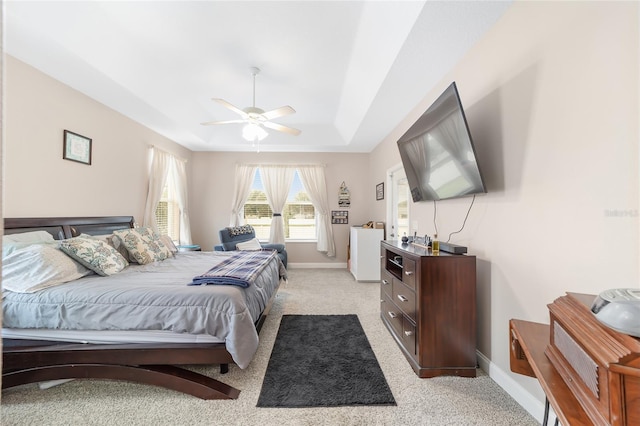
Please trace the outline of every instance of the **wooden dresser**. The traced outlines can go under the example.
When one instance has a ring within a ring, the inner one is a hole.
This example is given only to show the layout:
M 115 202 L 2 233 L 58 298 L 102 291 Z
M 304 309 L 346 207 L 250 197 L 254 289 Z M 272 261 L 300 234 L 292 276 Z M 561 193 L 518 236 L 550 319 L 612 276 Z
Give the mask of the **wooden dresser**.
M 406 358 L 418 376 L 424 378 L 447 375 L 476 377 L 476 256 L 452 255 L 441 251 L 439 255 L 433 255 L 431 251 L 422 247 L 393 241 L 381 241 L 381 318 L 400 347 Z
M 562 425 L 600 425 L 631 426 L 640 425 L 640 339 L 616 331 L 600 323 L 589 310 L 595 296 L 572 293 L 568 293 L 549 305 L 550 325 L 512 319 L 510 323 L 510 362 L 512 371 L 538 378 L 547 398 L 547 410 L 550 403 Z M 545 422 L 548 413 L 546 409 Z

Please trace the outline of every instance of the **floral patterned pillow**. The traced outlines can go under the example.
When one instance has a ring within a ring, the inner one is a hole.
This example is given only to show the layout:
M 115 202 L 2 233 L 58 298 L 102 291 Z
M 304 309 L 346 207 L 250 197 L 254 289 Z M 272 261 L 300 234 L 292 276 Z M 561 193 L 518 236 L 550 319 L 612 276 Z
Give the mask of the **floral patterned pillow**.
M 164 244 L 159 235 L 151 229 L 146 227 L 115 231 L 114 234 L 117 237 L 137 263 L 142 265 L 167 259 L 173 255 L 169 248 Z
M 72 258 L 76 260 L 84 266 L 94 271 L 98 274 L 104 276 L 112 275 L 121 271 L 128 265 L 127 260 L 116 250 L 101 240 L 88 238 L 78 237 L 60 241 L 60 249 Z
M 96 235 L 92 235 L 81 233 L 78 237 L 90 239 L 96 239 L 104 242 L 111 247 L 115 248 L 125 259 L 129 261 L 129 254 L 125 247 L 121 246 L 119 239 L 112 234 Z
M 162 241 L 165 245 L 171 252 L 174 256 L 178 251 L 178 249 L 172 239 L 167 235 L 161 235 L 160 237 Z

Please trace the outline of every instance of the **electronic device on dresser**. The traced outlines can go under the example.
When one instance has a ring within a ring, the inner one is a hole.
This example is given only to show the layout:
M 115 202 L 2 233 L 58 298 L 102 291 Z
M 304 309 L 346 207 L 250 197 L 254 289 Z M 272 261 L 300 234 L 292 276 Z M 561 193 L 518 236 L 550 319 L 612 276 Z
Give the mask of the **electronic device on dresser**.
M 448 253 L 457 254 L 463 254 L 467 253 L 467 247 L 451 243 L 445 242 L 441 242 L 439 243 L 440 247 L 440 250 Z
M 381 241 L 381 319 L 398 344 L 405 357 L 418 376 L 422 378 L 450 375 L 476 377 L 476 256 L 456 255 L 442 252 L 435 256 L 429 248 L 420 245 L 403 244 L 399 241 Z

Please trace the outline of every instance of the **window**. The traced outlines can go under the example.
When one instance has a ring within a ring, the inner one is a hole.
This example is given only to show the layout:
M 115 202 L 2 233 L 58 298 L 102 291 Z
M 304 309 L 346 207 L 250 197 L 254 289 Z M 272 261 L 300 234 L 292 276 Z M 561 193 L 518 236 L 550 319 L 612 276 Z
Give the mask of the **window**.
M 167 181 L 163 190 L 162 196 L 155 210 L 155 215 L 159 233 L 163 235 L 167 235 L 175 242 L 180 242 L 180 209 L 176 192 L 177 184 L 173 167 L 171 167 L 167 177 Z
M 301 182 L 298 172 L 296 170 L 292 185 L 289 192 L 288 198 L 282 213 L 284 223 L 285 239 L 290 240 L 316 241 L 316 228 L 315 209 Z M 253 181 L 249 196 L 244 206 L 244 222 L 253 226 L 256 232 L 256 236 L 261 240 L 268 240 L 270 236 L 270 228 L 273 212 L 269 206 L 259 170 L 258 170 Z

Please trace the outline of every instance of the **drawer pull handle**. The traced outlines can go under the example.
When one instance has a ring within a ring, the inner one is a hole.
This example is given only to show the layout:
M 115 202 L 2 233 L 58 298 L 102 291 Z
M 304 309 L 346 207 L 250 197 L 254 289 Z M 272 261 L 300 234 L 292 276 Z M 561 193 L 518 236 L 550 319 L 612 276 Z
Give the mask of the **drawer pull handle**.
M 388 285 L 390 284 L 389 281 L 388 281 L 385 279 L 383 279 L 382 282 L 383 285 Z
M 405 336 L 408 337 L 409 337 L 413 335 L 413 331 L 412 331 L 406 330 L 408 331 L 404 331 Z
M 391 311 L 389 311 L 388 314 L 391 318 L 396 318 L 397 316 L 397 314 Z
M 397 297 L 400 301 L 405 302 L 409 301 L 408 300 L 406 297 L 400 294 L 398 294 Z
M 405 271 L 405 275 L 409 276 L 413 275 L 414 272 L 412 271 Z

